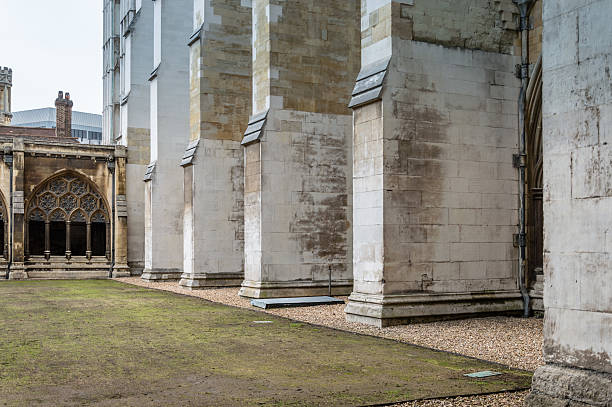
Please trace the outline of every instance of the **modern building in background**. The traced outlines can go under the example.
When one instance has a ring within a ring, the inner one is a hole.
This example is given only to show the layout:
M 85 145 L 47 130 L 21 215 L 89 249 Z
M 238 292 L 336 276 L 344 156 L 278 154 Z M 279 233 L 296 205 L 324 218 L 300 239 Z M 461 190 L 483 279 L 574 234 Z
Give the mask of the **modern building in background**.
M 72 126 L 71 135 L 83 144 L 102 144 L 102 116 L 97 114 L 74 111 L 72 113 Z M 12 117 L 11 126 L 24 127 L 51 128 L 56 128 L 56 108 L 44 108 L 20 111 L 12 113 Z

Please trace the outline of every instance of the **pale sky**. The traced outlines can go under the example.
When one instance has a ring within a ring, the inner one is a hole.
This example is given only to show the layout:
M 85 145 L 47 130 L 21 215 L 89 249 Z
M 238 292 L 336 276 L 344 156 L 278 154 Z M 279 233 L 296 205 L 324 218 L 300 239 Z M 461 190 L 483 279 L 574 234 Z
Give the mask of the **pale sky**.
M 16 111 L 53 106 L 58 90 L 69 91 L 74 102 L 74 110 L 100 114 L 102 110 L 102 18 L 103 0 L 0 0 L 0 66 L 13 68 L 12 110 Z

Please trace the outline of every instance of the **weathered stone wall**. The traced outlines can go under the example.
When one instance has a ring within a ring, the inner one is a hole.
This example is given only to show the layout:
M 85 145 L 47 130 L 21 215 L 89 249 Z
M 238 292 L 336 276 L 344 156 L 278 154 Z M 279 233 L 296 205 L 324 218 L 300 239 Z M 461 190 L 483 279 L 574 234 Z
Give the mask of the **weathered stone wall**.
M 185 43 L 190 34 L 193 9 L 191 0 L 164 0 L 154 3 L 154 58 L 149 61 L 155 72 L 150 79 L 151 115 L 150 161 L 149 168 L 150 173 L 145 188 L 145 267 L 142 278 L 147 280 L 178 279 L 182 273 L 183 263 L 182 228 L 183 198 L 182 183 L 183 173 L 178 160 L 189 137 L 189 50 Z
M 517 10 L 511 0 L 489 1 L 485 0 L 430 1 L 418 0 L 362 0 L 361 13 L 362 60 L 364 65 L 376 61 L 370 57 L 374 50 L 391 46 L 392 37 L 442 45 L 450 48 L 456 47 L 508 54 L 514 53 L 513 47 L 516 42 L 516 35 L 510 29 L 516 29 L 515 23 Z
M 529 59 L 529 64 L 535 64 L 542 52 L 543 36 L 542 38 L 543 26 L 542 12 L 543 10 L 543 0 L 536 0 L 530 12 L 530 23 L 533 29 L 529 31 L 529 41 L 528 45 Z
M 352 195 L 350 164 L 350 141 L 347 136 L 351 132 L 350 116 L 331 115 L 287 110 L 272 110 L 268 115 L 265 134 L 260 142 L 246 147 L 245 219 L 245 278 L 242 294 L 248 296 L 292 296 L 304 293 L 319 294 L 327 293 L 330 266 L 336 292 L 346 292 L 352 281 L 351 253 L 351 224 L 350 219 Z
M 145 211 L 144 200 L 145 188 L 142 178 L 150 159 L 150 103 L 149 78 L 152 70 L 153 46 L 153 2 L 144 1 L 133 22 L 129 32 L 122 40 L 122 70 L 116 80 L 121 79 L 120 87 L 115 83 L 116 88 L 121 90 L 121 94 L 112 96 L 122 105 L 112 117 L 116 129 L 114 136 L 118 140 L 108 140 L 112 143 L 116 142 L 128 148 L 127 165 L 126 163 L 128 227 L 128 255 L 130 267 L 133 274 L 140 274 L 144 267 L 144 215 Z M 114 18 L 119 21 L 120 16 Z M 110 112 L 105 113 L 110 117 Z M 105 120 L 105 126 L 109 124 Z
M 194 31 L 197 38 L 192 39 L 190 59 L 190 147 L 197 143 L 192 152 L 188 146 L 186 154 L 191 157 L 184 167 L 184 271 L 180 284 L 192 288 L 207 286 L 239 286 L 244 276 L 244 223 L 243 208 L 244 192 L 243 149 L 239 142 L 247 123 L 251 108 L 251 25 L 252 11 L 249 2 L 242 1 L 194 0 Z
M 610 211 L 612 204 L 610 126 L 612 118 L 612 91 L 610 87 L 609 59 L 612 55 L 612 26 L 609 21 L 612 5 L 608 0 L 576 2 L 545 2 L 543 11 L 544 29 L 543 59 L 544 67 L 543 80 L 544 220 L 545 322 L 544 357 L 547 364 L 535 373 L 529 406 L 568 405 L 609 405 L 612 401 L 612 300 L 609 283 L 612 279 L 610 233 L 612 226 Z
M 347 309 L 349 319 L 380 325 L 401 322 L 410 318 L 462 313 L 510 311 L 518 308 L 516 260 L 518 256 L 511 237 L 517 230 L 517 172 L 512 166 L 512 155 L 517 149 L 517 102 L 520 84 L 513 74 L 518 58 L 511 55 L 515 35 L 498 28 L 485 35 L 482 27 L 495 27 L 498 11 L 482 4 L 479 9 L 471 2 L 466 22 L 456 20 L 436 2 L 409 2 L 365 2 L 375 8 L 362 9 L 363 69 L 373 62 L 391 58 L 383 88 L 382 100 L 357 108 L 354 115 L 354 290 Z M 448 29 L 427 31 L 420 19 L 436 18 L 438 25 L 448 24 Z M 449 37 L 464 39 L 464 47 L 450 48 Z
M 329 114 L 350 114 L 345 104 L 358 69 L 360 51 L 358 26 L 359 8 L 359 0 L 330 0 L 323 2 L 311 0 L 299 1 L 275 0 L 254 1 L 253 16 L 253 45 L 254 49 L 253 74 L 253 113 L 259 113 L 271 107 L 280 107 L 291 110 Z
M 351 250 L 351 135 L 350 111 L 346 107 L 359 63 L 359 1 L 293 2 L 277 0 L 254 2 L 253 18 L 253 113 L 258 114 L 269 110 L 265 126 L 259 139 L 246 147 L 245 172 L 245 279 L 240 295 L 255 297 L 311 295 L 327 293 L 330 267 L 335 292 L 348 292 L 352 279 Z
M 111 263 L 110 257 L 88 260 L 84 257 L 72 257 L 70 261 L 56 257 L 49 262 L 38 257 L 30 258 L 26 250 L 27 228 L 26 215 L 32 199 L 32 193 L 50 178 L 60 174 L 71 173 L 91 181 L 103 198 L 110 218 L 113 203 L 112 176 L 107 164 L 109 158 L 113 157 L 118 168 L 124 166 L 126 150 L 122 147 L 34 142 L 19 138 L 1 143 L 2 151 L 11 151 L 13 158 L 13 239 L 13 253 L 10 279 L 33 278 L 99 278 L 108 276 Z M 120 196 L 125 194 L 125 172 L 117 171 L 116 216 L 115 231 L 111 230 L 112 224 L 109 217 L 109 240 L 114 232 L 116 239 L 115 264 L 113 270 L 113 276 L 123 276 L 130 275 L 127 271 L 127 246 L 125 213 Z M 3 197 L 7 206 L 11 197 L 9 168 L 2 159 L 2 181 L 1 185 Z M 10 231 L 5 238 L 9 238 Z

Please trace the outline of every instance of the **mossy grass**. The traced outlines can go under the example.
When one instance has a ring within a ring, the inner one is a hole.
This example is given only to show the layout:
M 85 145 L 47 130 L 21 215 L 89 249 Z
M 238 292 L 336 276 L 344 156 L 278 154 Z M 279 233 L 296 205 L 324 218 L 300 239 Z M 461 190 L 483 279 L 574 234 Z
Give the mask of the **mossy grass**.
M 477 360 L 382 339 L 343 332 L 267 315 L 270 324 L 253 323 L 262 319 L 262 313 L 211 303 L 200 299 L 108 281 L 92 280 L 88 281 L 17 281 L 0 282 L 0 405 L 71 405 L 96 404 L 116 406 L 131 405 L 276 405 L 361 405 L 424 398 L 495 392 L 530 387 L 531 374 Z M 473 380 L 462 375 L 482 370 L 497 370 L 505 374 L 488 379 Z

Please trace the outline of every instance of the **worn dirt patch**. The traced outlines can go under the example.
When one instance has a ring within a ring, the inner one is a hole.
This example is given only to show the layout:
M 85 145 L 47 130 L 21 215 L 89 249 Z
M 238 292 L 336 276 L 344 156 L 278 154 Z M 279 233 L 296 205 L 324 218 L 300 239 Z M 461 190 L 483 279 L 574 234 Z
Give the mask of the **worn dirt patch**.
M 25 281 L 0 283 L 0 333 L 0 405 L 13 406 L 60 405 L 140 406 L 205 405 L 233 406 L 248 405 L 361 405 L 433 397 L 480 393 L 529 387 L 531 374 L 471 359 L 387 340 L 328 329 L 260 313 L 212 303 L 199 299 L 107 281 Z M 492 369 L 505 372 L 502 376 L 479 380 L 464 377 L 463 373 Z M 260 324 L 253 322 L 263 319 L 273 323 Z

